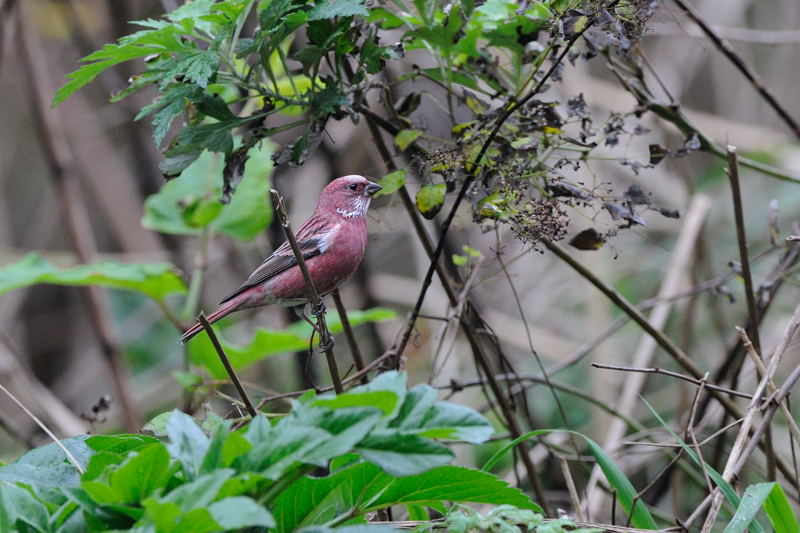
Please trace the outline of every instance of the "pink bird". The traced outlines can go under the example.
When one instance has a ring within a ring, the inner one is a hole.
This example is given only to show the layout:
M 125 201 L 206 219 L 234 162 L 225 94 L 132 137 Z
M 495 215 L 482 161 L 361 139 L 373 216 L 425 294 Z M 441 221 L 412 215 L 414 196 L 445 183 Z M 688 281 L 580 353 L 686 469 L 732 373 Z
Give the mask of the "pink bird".
M 367 242 L 366 214 L 373 194 L 380 190 L 381 186 L 357 175 L 349 175 L 334 180 L 323 189 L 315 211 L 309 219 L 298 228 L 295 237 L 317 291 L 322 296 L 334 290 L 353 273 L 362 260 Z M 293 305 L 300 305 L 308 301 L 304 279 L 288 241 L 275 250 L 248 278 L 243 285 L 223 299 L 219 308 L 207 318 L 210 324 L 235 311 L 279 303 Z M 198 322 L 184 333 L 180 340 L 184 344 L 203 329 Z

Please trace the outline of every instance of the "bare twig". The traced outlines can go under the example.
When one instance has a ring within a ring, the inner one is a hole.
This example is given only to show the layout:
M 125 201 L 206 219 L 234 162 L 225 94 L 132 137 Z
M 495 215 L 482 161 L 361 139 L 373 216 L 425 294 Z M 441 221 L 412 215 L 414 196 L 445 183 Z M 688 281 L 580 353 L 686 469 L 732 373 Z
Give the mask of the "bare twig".
M 0 383 L 0 389 L 30 417 L 55 443 L 62 450 L 78 472 L 82 475 L 84 474 L 84 470 L 75 457 L 71 453 L 55 436 L 47 427 L 44 423 L 29 410 L 7 389 Z
M 671 371 L 655 367 L 651 368 L 631 367 L 595 363 L 591 363 L 591 366 L 601 369 L 650 374 L 660 374 L 679 379 L 697 385 L 703 385 L 704 388 L 716 390 L 734 396 L 750 399 L 752 399 L 752 395 L 728 388 L 715 385 L 706 382 L 700 379 L 696 379 L 686 375 Z
M 247 410 L 253 418 L 257 417 L 257 411 L 251 402 L 240 382 L 237 375 L 232 367 L 228 358 L 219 342 L 217 337 L 210 324 L 202 311 L 197 318 L 201 323 L 226 370 L 233 384 L 240 396 Z
M 602 292 L 628 315 L 660 345 L 671 357 L 691 375 L 698 379 L 702 379 L 704 375 L 699 369 L 692 359 L 659 330 L 652 325 L 644 315 L 617 291 L 602 281 L 583 265 L 573 258 L 557 245 L 544 239 L 542 243 L 566 262 L 582 276 Z M 709 394 L 733 417 L 738 419 L 744 416 L 741 410 L 726 394 L 716 390 L 708 389 Z M 793 471 L 777 456 L 776 465 L 783 475 L 790 479 Z M 796 375 L 790 376 L 795 381 L 800 380 L 800 364 L 796 369 Z M 757 441 L 754 446 L 758 445 Z
M 710 197 L 699 194 L 692 199 L 664 278 L 658 292 L 659 299 L 672 294 L 685 285 L 693 250 L 711 204 Z M 637 373 L 625 382 L 618 403 L 620 411 L 630 415 L 638 401 L 640 392 L 645 383 L 646 377 L 645 373 Z M 632 366 L 637 367 L 649 366 L 654 356 L 657 345 L 655 340 L 651 336 L 643 335 L 633 356 Z M 597 465 L 592 471 L 587 487 L 587 495 L 589 516 L 596 516 L 603 502 L 602 493 L 594 491 L 602 471 Z M 660 330 L 665 326 L 672 308 L 671 302 L 662 301 L 653 307 L 649 322 L 654 328 Z M 625 432 L 625 426 L 620 419 L 614 419 L 609 425 L 604 442 L 605 448 L 612 450 L 618 446 Z
M 360 371 L 364 369 L 364 360 L 352 329 L 349 319 L 347 315 L 347 311 L 342 301 L 338 289 L 335 289 L 331 294 L 335 304 L 351 353 L 356 369 Z M 362 384 L 366 384 L 368 380 L 365 374 L 361 379 Z
M 686 11 L 687 16 L 695 22 L 712 42 L 734 65 L 750 82 L 759 93 L 797 137 L 800 137 L 800 125 L 788 111 L 777 99 L 770 89 L 766 86 L 760 77 L 736 52 L 727 40 L 711 27 L 689 3 L 682 0 L 673 0 L 677 5 Z
M 271 189 L 272 200 L 287 238 L 303 275 L 312 309 L 317 321 L 317 325 L 320 335 L 320 343 L 324 349 L 334 389 L 338 394 L 344 391 L 332 347 L 332 336 L 327 326 L 324 309 L 321 305 L 322 302 L 312 280 L 303 256 L 299 249 L 293 232 L 291 228 L 282 198 L 275 189 Z

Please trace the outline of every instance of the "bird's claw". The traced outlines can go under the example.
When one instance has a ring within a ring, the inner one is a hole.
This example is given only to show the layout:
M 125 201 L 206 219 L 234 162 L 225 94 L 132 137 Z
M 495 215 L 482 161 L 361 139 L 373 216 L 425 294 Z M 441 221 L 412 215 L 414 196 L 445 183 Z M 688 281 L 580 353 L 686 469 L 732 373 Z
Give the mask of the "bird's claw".
M 321 298 L 317 304 L 318 305 L 312 305 L 311 312 L 314 316 L 318 317 L 326 312 L 326 307 L 324 302 Z
M 335 342 L 332 336 L 326 341 L 322 339 L 319 344 L 319 348 L 321 352 L 327 352 L 333 349 L 335 345 Z

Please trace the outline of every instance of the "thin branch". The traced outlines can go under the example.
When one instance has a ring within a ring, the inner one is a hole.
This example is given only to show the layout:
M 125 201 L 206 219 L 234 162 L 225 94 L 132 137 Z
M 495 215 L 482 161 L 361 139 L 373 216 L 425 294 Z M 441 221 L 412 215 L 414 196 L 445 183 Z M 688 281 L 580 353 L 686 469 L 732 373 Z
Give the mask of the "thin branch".
M 228 358 L 219 342 L 217 337 L 206 317 L 202 310 L 198 316 L 198 319 L 209 337 L 213 346 L 225 368 L 233 384 L 240 396 L 247 410 L 253 418 L 257 418 L 257 411 L 251 402 L 240 382 L 237 375 L 232 367 Z
M 795 136 L 800 137 L 800 125 L 788 111 L 777 99 L 770 89 L 766 86 L 760 77 L 741 57 L 733 48 L 730 43 L 708 24 L 692 6 L 683 0 L 673 0 L 677 5 L 686 11 L 687 16 L 695 22 L 712 42 L 734 65 L 746 78 L 793 132 Z
M 364 360 L 352 329 L 349 319 L 347 315 L 347 311 L 342 301 L 338 288 L 331 292 L 345 335 L 347 339 L 356 369 L 360 371 L 364 369 Z M 365 374 L 361 379 L 362 384 L 366 384 L 368 380 Z
M 29 410 L 5 387 L 0 383 L 0 389 L 30 417 L 55 443 L 62 450 L 78 472 L 82 475 L 84 474 L 84 470 L 75 457 L 71 453 L 55 436 L 38 417 L 37 417 Z
M 270 192 L 276 210 L 279 216 L 282 226 L 302 273 L 313 312 L 317 320 L 317 327 L 320 334 L 320 345 L 324 349 L 334 389 L 338 394 L 344 391 L 332 347 L 332 336 L 327 326 L 324 307 L 309 272 L 303 256 L 299 249 L 293 232 L 291 228 L 282 198 L 274 188 Z
M 735 390 L 720 386 L 711 384 L 701 379 L 696 379 L 686 375 L 671 371 L 655 367 L 651 368 L 631 367 L 601 364 L 599 363 L 591 363 L 592 367 L 603 369 L 627 372 L 632 372 L 650 374 L 659 374 L 679 379 L 699 386 L 701 385 L 706 388 L 716 390 L 734 396 L 750 399 L 752 399 L 752 395 Z
M 557 245 L 547 240 L 543 240 L 542 243 L 602 292 L 645 331 L 681 366 L 691 375 L 699 380 L 704 376 L 692 359 L 659 330 L 653 326 L 645 316 L 616 290 L 601 280 L 592 272 Z M 741 410 L 726 394 L 716 390 L 710 389 L 708 391 L 722 406 L 730 415 L 737 419 L 743 418 L 744 414 Z M 782 473 L 790 479 L 791 471 L 784 461 L 778 457 L 775 464 Z M 795 380 L 800 379 L 800 365 L 797 366 Z M 798 314 L 798 324 L 800 324 L 800 308 Z
M 465 196 L 467 191 L 478 175 L 480 163 L 505 122 L 509 117 L 540 92 L 546 82 L 560 66 L 574 44 L 587 30 L 593 26 L 595 19 L 591 18 L 581 30 L 571 37 L 564 46 L 561 52 L 552 63 L 550 69 L 538 80 L 536 84 L 524 98 L 508 106 L 506 110 L 496 121 L 494 126 L 468 170 L 468 174 L 463 182 L 456 198 L 441 227 L 439 241 L 431 259 L 431 263 L 426 274 L 416 303 L 408 319 L 399 344 L 393 348 L 398 356 L 402 354 L 409 340 L 432 279 L 438 261 L 444 249 L 445 239 L 457 211 Z

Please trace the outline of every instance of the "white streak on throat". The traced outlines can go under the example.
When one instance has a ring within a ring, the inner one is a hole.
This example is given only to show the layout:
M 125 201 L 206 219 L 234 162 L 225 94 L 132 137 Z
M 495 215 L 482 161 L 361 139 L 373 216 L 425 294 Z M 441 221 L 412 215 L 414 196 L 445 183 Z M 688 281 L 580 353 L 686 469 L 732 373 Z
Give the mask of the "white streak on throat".
M 346 218 L 351 218 L 365 215 L 369 207 L 371 198 L 363 196 L 360 196 L 354 199 L 352 209 L 350 210 L 339 208 L 335 209 L 337 213 Z

